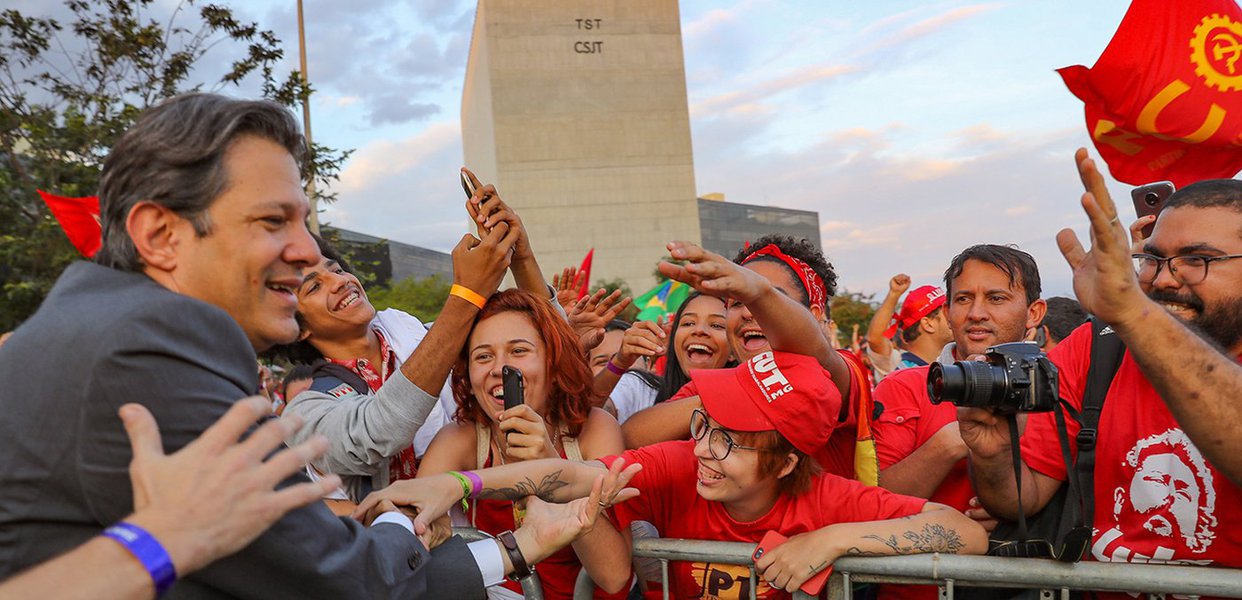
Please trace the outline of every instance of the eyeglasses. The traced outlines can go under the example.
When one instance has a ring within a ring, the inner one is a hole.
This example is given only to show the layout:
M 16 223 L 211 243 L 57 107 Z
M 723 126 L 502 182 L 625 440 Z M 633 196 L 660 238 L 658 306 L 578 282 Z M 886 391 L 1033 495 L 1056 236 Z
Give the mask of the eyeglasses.
M 1217 256 L 1185 255 L 1163 258 L 1148 254 L 1132 254 L 1135 270 L 1141 283 L 1150 283 L 1156 280 L 1162 267 L 1167 263 L 1170 274 L 1183 284 L 1194 285 L 1201 282 L 1207 277 L 1209 263 L 1237 258 L 1242 258 L 1242 254 Z
M 708 451 L 715 460 L 723 461 L 733 449 L 764 451 L 769 449 L 742 445 L 734 442 L 728 432 L 721 428 L 709 426 L 707 414 L 702 409 L 695 409 L 692 414 L 690 422 L 690 433 L 693 439 L 697 441 L 701 440 L 704 436 L 708 436 Z

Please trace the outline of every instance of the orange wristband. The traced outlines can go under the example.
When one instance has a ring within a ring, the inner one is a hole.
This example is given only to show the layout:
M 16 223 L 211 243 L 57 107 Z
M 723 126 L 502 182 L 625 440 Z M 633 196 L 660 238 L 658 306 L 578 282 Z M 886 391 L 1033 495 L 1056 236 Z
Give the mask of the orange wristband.
M 469 302 L 481 310 L 486 303 L 487 299 L 473 290 L 458 284 L 453 284 L 450 289 L 450 295 L 459 297 Z

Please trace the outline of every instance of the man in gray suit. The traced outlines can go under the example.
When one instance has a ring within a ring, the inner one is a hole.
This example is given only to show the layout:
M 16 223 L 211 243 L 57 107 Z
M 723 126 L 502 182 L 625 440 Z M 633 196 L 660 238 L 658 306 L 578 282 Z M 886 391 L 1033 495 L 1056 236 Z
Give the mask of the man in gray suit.
M 169 452 L 186 445 L 226 412 L 237 399 L 257 393 L 255 351 L 293 340 L 299 332 L 294 316 L 302 269 L 319 261 L 317 249 L 304 224 L 310 209 L 300 181 L 306 146 L 290 113 L 273 104 L 198 94 L 178 97 L 150 110 L 118 141 L 105 163 L 99 187 L 104 244 L 94 263 L 76 263 L 66 270 L 37 313 L 0 349 L 0 528 L 0 578 L 80 544 L 133 511 L 127 468 L 132 454 L 116 409 L 127 401 L 144 403 L 160 424 Z M 289 513 L 245 549 L 175 583 L 170 598 L 295 597 L 305 598 L 420 597 L 429 589 L 444 597 L 483 597 L 484 586 L 513 568 L 508 554 L 491 540 L 467 545 L 456 538 L 428 552 L 409 519 L 391 507 L 368 527 L 332 516 L 321 502 Z M 495 291 L 506 268 L 513 238 L 499 226 L 482 241 L 466 235 L 455 250 L 455 281 L 485 296 Z M 516 534 L 519 549 L 532 564 L 577 533 L 563 522 Z M 459 298 L 445 307 L 460 317 L 478 309 Z M 466 335 L 436 326 L 428 337 Z

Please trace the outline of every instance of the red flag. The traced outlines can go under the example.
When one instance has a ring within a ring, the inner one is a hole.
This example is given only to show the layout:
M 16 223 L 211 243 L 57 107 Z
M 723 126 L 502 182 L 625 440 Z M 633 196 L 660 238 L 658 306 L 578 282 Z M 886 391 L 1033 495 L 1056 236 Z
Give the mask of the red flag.
M 594 249 L 592 247 L 584 258 L 578 271 L 579 275 L 583 278 L 583 282 L 579 290 L 578 299 L 580 299 L 588 294 L 588 290 L 590 279 L 591 265 L 592 267 Z
M 1096 148 L 1116 180 L 1135 185 L 1168 179 L 1180 187 L 1204 179 L 1234 177 L 1242 167 L 1242 11 L 1235 0 L 1134 0 L 1107 48 L 1091 69 L 1078 65 L 1058 70 L 1070 91 L 1085 103 L 1086 124 Z
M 78 198 L 63 197 L 36 190 L 48 206 L 75 248 L 85 257 L 92 258 L 101 247 L 101 228 L 99 199 L 94 196 Z

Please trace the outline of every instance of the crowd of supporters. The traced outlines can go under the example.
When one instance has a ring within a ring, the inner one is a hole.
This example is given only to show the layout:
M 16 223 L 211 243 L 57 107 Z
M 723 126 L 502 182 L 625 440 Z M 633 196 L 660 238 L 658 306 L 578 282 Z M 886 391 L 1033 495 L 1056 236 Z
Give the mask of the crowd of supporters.
M 477 228 L 452 250 L 453 288 L 433 324 L 394 309 L 377 311 L 344 256 L 306 229 L 307 201 L 300 184 L 306 148 L 291 115 L 275 105 L 194 93 L 149 110 L 111 151 L 100 183 L 104 249 L 96 260 L 67 269 L 41 309 L 0 345 L 0 572 L 2 593 L 31 598 L 53 588 L 66 597 L 521 597 L 518 579 L 537 569 L 545 598 L 570 598 L 583 569 L 601 597 L 622 598 L 668 589 L 678 598 L 784 598 L 844 556 L 987 552 L 1010 522 L 1056 504 L 1074 469 L 1063 460 L 1063 444 L 1094 453 L 1088 560 L 1242 567 L 1242 536 L 1222 516 L 1242 507 L 1242 440 L 1235 435 L 1242 379 L 1242 182 L 1218 179 L 1190 185 L 1170 197 L 1149 239 L 1125 225 L 1085 150 L 1074 157 L 1093 238 L 1088 249 L 1068 229 L 1057 236 L 1079 299 L 1042 297 L 1039 264 L 1016 246 L 973 240 L 946 267 L 942 281 L 917 283 L 898 273 L 865 333 L 840 340 L 830 310 L 839 275 L 814 244 L 782 235 L 763 236 L 726 258 L 685 241 L 670 241 L 658 272 L 695 290 L 666 320 L 618 321 L 630 299 L 600 290 L 579 296 L 571 269 L 548 282 L 521 218 L 496 189 L 463 170 L 476 190 L 463 207 Z M 1057 410 L 1024 415 L 1015 429 L 1003 411 L 937 401 L 927 383 L 932 365 L 982 359 L 991 347 L 1025 341 L 1045 350 L 1058 375 Z M 789 539 L 754 556 L 759 586 L 752 591 L 748 566 L 676 561 L 663 582 L 633 564 L 633 539 L 648 536 L 759 543 L 773 532 Z M 1093 346 L 1101 335 L 1117 336 L 1126 346 L 1093 427 L 1081 427 Z M 878 594 L 897 598 L 933 595 L 935 590 L 887 585 Z M 451 527 L 475 527 L 495 537 L 465 544 Z M 281 415 L 242 435 L 265 410 Z

